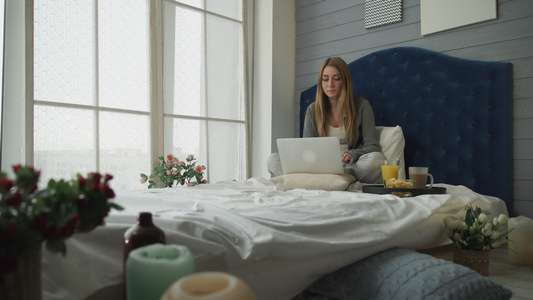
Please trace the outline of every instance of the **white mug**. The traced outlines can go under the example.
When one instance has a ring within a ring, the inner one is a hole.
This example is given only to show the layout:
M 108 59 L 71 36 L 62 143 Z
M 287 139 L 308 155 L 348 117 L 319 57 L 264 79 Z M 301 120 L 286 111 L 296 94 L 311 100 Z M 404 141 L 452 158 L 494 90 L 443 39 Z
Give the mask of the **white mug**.
M 426 167 L 409 167 L 409 179 L 410 179 L 415 181 L 414 186 L 414 188 L 421 189 L 425 189 L 426 187 L 427 179 L 428 175 L 430 178 L 430 184 L 427 188 L 431 189 L 433 185 L 434 181 L 432 174 L 428 173 L 428 168 Z

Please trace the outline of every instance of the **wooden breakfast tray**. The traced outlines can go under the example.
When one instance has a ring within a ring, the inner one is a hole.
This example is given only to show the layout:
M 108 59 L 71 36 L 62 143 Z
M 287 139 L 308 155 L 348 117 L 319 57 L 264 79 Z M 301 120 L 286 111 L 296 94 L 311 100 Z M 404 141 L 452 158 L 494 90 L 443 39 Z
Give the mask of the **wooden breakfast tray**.
M 364 193 L 381 194 L 396 194 L 400 193 L 402 194 L 406 193 L 410 193 L 412 197 L 425 194 L 446 194 L 447 190 L 443 187 L 434 187 L 427 189 L 420 189 L 398 188 L 386 188 L 382 185 L 363 185 L 362 190 Z

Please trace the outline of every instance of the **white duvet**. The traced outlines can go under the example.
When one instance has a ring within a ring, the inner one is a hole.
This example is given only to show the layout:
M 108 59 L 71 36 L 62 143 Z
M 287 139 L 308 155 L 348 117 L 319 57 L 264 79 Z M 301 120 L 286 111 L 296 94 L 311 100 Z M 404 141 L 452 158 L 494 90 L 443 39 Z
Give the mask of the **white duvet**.
M 122 283 L 122 243 L 125 230 L 136 223 L 138 213 L 144 211 L 152 212 L 154 223 L 165 231 L 167 243 L 186 245 L 194 255 L 197 271 L 214 270 L 232 273 L 247 282 L 261 300 L 289 299 L 320 277 L 341 267 L 380 251 L 395 247 L 418 249 L 435 247 L 449 242 L 443 232 L 442 218 L 449 214 L 464 215 L 464 207 L 469 204 L 480 207 L 490 216 L 507 212 L 502 200 L 477 194 L 462 186 L 437 185 L 448 188 L 448 194 L 419 196 L 410 198 L 354 192 L 332 192 L 298 189 L 285 192 L 276 190 L 273 184 L 263 178 L 253 178 L 243 182 L 230 181 L 196 186 L 191 188 L 158 189 L 117 192 L 116 202 L 124 207 L 124 211 L 114 211 L 106 220 L 106 225 L 86 234 L 77 234 L 67 242 L 67 257 L 43 251 L 43 299 L 84 299 L 102 288 Z

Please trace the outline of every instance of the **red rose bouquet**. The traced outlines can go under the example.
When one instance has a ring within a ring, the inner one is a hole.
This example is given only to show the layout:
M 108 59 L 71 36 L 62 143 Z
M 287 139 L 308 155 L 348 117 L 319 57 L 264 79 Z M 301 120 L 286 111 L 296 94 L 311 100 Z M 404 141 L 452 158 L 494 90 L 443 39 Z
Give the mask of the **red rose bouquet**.
M 48 251 L 66 253 L 65 241 L 76 232 L 88 232 L 100 225 L 104 225 L 104 219 L 111 209 L 122 210 L 120 206 L 109 201 L 116 196 L 108 183 L 113 177 L 109 175 L 102 176 L 98 173 L 90 173 L 85 177 L 78 175 L 77 180 L 50 180 L 45 188 L 39 189 L 37 184 L 41 173 L 32 167 L 25 167 L 18 165 L 13 167 L 16 179 L 9 179 L 4 172 L 0 173 L 0 283 L 1 286 L 3 276 L 16 267 L 17 259 L 32 251 L 38 250 L 44 242 Z

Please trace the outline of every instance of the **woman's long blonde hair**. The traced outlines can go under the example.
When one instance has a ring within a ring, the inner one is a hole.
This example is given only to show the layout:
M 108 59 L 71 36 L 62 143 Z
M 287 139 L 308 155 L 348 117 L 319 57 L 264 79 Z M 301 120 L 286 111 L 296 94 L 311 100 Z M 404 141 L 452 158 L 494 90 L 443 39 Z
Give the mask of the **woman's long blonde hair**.
M 323 62 L 318 75 L 318 79 L 316 99 L 315 116 L 317 124 L 319 136 L 323 137 L 327 135 L 327 114 L 330 107 L 330 103 L 322 88 L 322 75 L 325 67 L 330 66 L 334 67 L 339 71 L 342 84 L 342 90 L 339 99 L 338 104 L 344 114 L 344 117 L 347 122 L 345 130 L 346 130 L 346 137 L 349 143 L 351 143 L 354 136 L 356 112 L 354 102 L 354 97 L 351 73 L 348 66 L 344 60 L 339 57 L 332 57 L 327 59 Z

